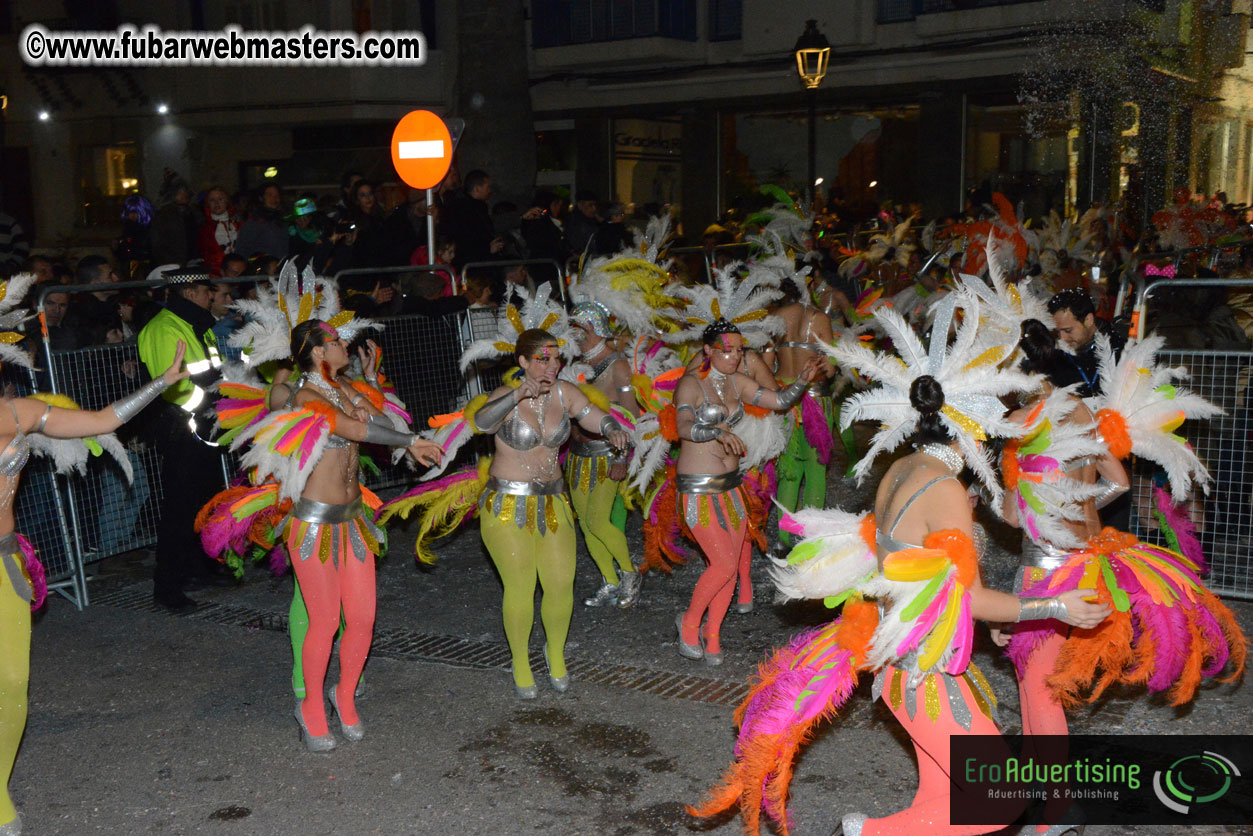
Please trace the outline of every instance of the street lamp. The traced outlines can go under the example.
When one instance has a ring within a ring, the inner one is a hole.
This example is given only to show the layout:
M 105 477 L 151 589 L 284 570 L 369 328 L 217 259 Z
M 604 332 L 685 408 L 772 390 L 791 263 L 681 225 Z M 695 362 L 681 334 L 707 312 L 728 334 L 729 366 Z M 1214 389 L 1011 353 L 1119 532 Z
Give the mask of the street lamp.
M 816 90 L 826 75 L 831 45 L 817 28 L 815 19 L 806 20 L 804 32 L 798 39 L 794 47 L 798 76 L 806 88 L 808 108 L 808 172 L 807 185 L 811 207 L 814 201 L 816 181 L 816 160 L 815 156 L 816 134 Z

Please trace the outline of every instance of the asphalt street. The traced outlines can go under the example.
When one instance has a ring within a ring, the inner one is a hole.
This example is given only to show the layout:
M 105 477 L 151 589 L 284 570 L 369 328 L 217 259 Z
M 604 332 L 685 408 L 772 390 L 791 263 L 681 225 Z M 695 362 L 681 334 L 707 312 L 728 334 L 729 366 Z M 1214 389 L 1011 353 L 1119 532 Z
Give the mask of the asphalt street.
M 30 834 L 211 834 L 221 836 L 352 834 L 629 834 L 740 833 L 739 821 L 694 822 L 683 810 L 713 784 L 729 760 L 735 733 L 731 715 L 749 675 L 765 653 L 801 627 L 827 617 L 821 605 L 772 606 L 764 559 L 755 563 L 757 606 L 750 614 L 729 614 L 723 634 L 726 662 L 716 669 L 678 657 L 673 615 L 684 607 L 700 568 L 692 565 L 646 580 L 641 602 L 632 610 L 587 609 L 581 603 L 599 584 L 593 563 L 581 550 L 568 655 L 573 683 L 563 696 L 547 686 L 538 620 L 531 643 L 541 698 L 521 703 L 513 694 L 499 612 L 500 585 L 474 526 L 440 544 L 441 563 L 430 569 L 415 565 L 407 532 L 395 530 L 390 555 L 380 562 L 376 640 L 360 708 L 368 736 L 325 755 L 308 754 L 298 742 L 290 683 L 290 647 L 284 629 L 292 582 L 255 567 L 240 587 L 194 592 L 202 607 L 188 616 L 174 616 L 151 604 L 151 554 L 140 551 L 96 565 L 91 606 L 80 612 L 63 600 L 52 600 L 34 626 L 30 720 L 10 787 Z M 908 739 L 883 705 L 871 703 L 867 679 L 843 715 L 806 749 L 796 770 L 791 808 L 796 836 L 826 836 L 845 812 L 885 815 L 907 805 L 917 781 Z M 1178 711 L 1156 700 L 1116 696 L 1072 717 L 1073 732 L 1194 734 L 1249 732 L 1253 690 L 1247 685 L 1206 687 L 1193 705 Z M 983 633 L 976 659 L 1000 696 L 1002 726 L 1017 729 L 1017 696 L 1011 669 Z M 1011 559 L 994 544 L 983 572 L 991 584 L 1006 582 Z M 833 500 L 850 507 L 866 501 L 867 491 L 832 477 Z M 1088 836 L 1179 831 L 1117 825 L 1088 827 Z M 1246 631 L 1253 631 L 1253 605 L 1231 601 Z M 1197 828 L 1197 834 L 1248 832 L 1235 827 Z M 632 521 L 632 547 L 639 548 L 638 521 Z M 1012 542 L 1012 533 L 993 531 L 998 542 Z

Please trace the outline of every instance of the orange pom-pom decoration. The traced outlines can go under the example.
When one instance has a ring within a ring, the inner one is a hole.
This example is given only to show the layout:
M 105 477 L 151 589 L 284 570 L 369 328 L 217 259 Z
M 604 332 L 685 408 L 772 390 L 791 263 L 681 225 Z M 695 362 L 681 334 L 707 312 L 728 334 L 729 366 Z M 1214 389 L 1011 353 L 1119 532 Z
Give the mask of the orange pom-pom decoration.
M 382 392 L 363 381 L 355 380 L 350 383 L 352 388 L 367 398 L 367 399 L 376 410 L 382 410 L 384 403 L 384 396 Z
M 967 588 L 971 587 L 977 575 L 978 557 L 973 541 L 967 534 L 955 529 L 945 529 L 927 534 L 923 542 L 925 548 L 943 550 L 957 568 L 957 581 Z
M 877 524 L 873 514 L 867 514 L 860 526 L 859 532 L 862 539 L 869 549 L 873 551 L 877 548 Z
M 749 403 L 743 405 L 743 409 L 746 415 L 753 417 L 760 418 L 765 417 L 774 413 L 769 408 Z
M 677 414 L 673 404 L 667 404 L 658 414 L 659 425 L 663 438 L 672 443 L 679 441 L 679 437 L 677 427 Z
M 867 651 L 879 622 L 879 613 L 878 606 L 872 602 L 861 600 L 853 600 L 844 605 L 840 624 L 837 635 L 837 643 L 846 650 L 850 651 L 859 662 L 867 658 Z
M 329 432 L 333 434 L 336 430 L 337 422 L 337 418 L 341 413 L 335 407 L 328 403 L 318 399 L 310 399 L 302 407 L 323 416 L 329 423 Z
M 1007 443 L 1004 448 L 1001 459 L 1001 463 L 1004 485 L 1007 490 L 1014 490 L 1018 483 L 1020 475 L 1018 456 L 1020 445 L 1016 439 Z
M 1101 409 L 1097 414 L 1098 430 L 1108 446 L 1111 453 L 1114 457 L 1121 460 L 1130 455 L 1132 448 L 1132 443 L 1125 418 L 1119 413 L 1110 409 Z

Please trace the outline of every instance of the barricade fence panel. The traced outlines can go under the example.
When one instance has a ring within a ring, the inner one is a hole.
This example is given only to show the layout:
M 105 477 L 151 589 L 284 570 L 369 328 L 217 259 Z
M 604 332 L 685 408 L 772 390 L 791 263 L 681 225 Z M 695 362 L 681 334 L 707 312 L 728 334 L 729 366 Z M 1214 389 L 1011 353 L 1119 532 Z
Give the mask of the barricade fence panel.
M 1253 352 L 1222 352 L 1169 349 L 1159 354 L 1159 364 L 1186 367 L 1191 377 L 1184 385 L 1224 409 L 1225 414 L 1205 421 L 1187 421 L 1180 430 L 1214 478 L 1208 496 L 1197 492 L 1183 511 L 1191 517 L 1210 567 L 1206 585 L 1215 592 L 1235 597 L 1253 598 L 1253 471 L 1253 455 L 1250 450 L 1253 416 L 1250 412 L 1249 388 L 1253 373 Z M 1141 461 L 1132 473 L 1132 531 L 1143 539 L 1165 544 L 1153 514 L 1155 506 L 1153 487 L 1163 482 L 1156 469 Z
M 156 403 L 118 431 L 135 475 L 129 485 L 121 469 L 107 456 L 90 458 L 85 473 L 56 477 L 49 461 L 36 457 L 24 471 L 15 504 L 16 525 L 38 548 L 52 588 L 62 590 L 81 607 L 87 597 L 78 591 L 85 566 L 109 556 L 155 545 L 162 503 L 160 437 L 171 429 L 163 425 L 160 407 Z M 381 319 L 384 329 L 375 335 L 384 351 L 383 370 L 412 415 L 414 430 L 425 429 L 429 417 L 457 410 L 468 400 L 470 385 L 456 365 L 470 329 L 468 316 L 461 313 L 443 317 L 401 316 Z M 134 391 L 150 379 L 133 342 L 54 352 L 40 358 L 41 371 L 4 375 L 0 380 L 18 397 L 37 390 L 65 395 L 87 410 L 99 409 Z M 393 465 L 390 450 L 366 448 L 361 452 L 375 467 L 363 463 L 362 480 L 373 491 L 414 483 L 418 474 L 403 461 Z M 240 455 L 222 448 L 223 481 L 241 479 Z

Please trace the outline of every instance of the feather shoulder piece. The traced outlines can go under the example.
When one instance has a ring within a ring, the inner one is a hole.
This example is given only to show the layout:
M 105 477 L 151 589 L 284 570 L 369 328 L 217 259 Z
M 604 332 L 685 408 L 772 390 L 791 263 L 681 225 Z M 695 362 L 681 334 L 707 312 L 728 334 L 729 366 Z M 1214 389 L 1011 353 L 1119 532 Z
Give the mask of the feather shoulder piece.
M 241 460 L 242 467 L 254 469 L 253 481 L 259 483 L 271 478 L 278 482 L 280 498 L 294 500 L 300 497 L 309 476 L 325 449 L 330 435 L 333 431 L 333 419 L 324 411 L 307 404 L 305 407 L 271 412 L 261 421 L 246 428 L 237 435 L 231 445 L 233 451 L 251 443 Z
M 133 481 L 133 470 L 129 454 L 113 432 L 90 437 L 65 439 L 57 439 L 33 431 L 26 436 L 32 453 L 50 459 L 57 474 L 66 474 L 73 471 L 85 476 L 89 459 L 108 453 L 124 474 L 128 482 Z M 36 393 L 31 398 L 58 408 L 74 410 L 80 409 L 76 402 L 66 396 L 58 394 Z
M 829 607 L 837 606 L 857 589 L 858 585 L 872 578 L 878 570 L 875 548 L 875 519 L 871 513 L 853 514 L 834 508 L 830 509 L 804 509 L 794 512 L 781 511 L 780 529 L 801 538 L 784 559 L 776 559 L 770 573 L 779 597 L 784 600 L 803 599 L 823 599 Z
M 26 335 L 16 330 L 31 316 L 26 308 L 18 308 L 37 281 L 36 275 L 32 273 L 20 273 L 6 281 L 0 282 L 0 361 L 16 364 L 28 369 L 33 368 L 32 357 L 28 352 L 18 347 L 17 343 L 25 339 Z
M 1023 436 L 1006 443 L 1002 457 L 1002 476 L 1005 488 L 1014 504 L 1022 530 L 1034 541 L 1065 549 L 1077 548 L 1083 544 L 1065 522 L 1081 522 L 1085 517 L 1084 502 L 1098 495 L 1102 489 L 1096 485 L 1088 485 L 1067 475 L 1084 458 L 1101 456 L 1105 451 L 1104 445 L 1093 435 L 1091 426 L 1081 425 L 1069 420 L 1079 401 L 1073 397 L 1073 386 L 1055 392 L 1037 403 L 1026 416 Z
M 405 520 L 416 511 L 420 517 L 415 547 L 415 556 L 421 563 L 433 564 L 437 558 L 429 547 L 430 542 L 452 533 L 477 513 L 478 502 L 486 487 L 492 458 L 485 455 L 476 466 L 458 471 L 437 481 L 420 483 L 412 489 L 381 505 L 376 514 L 376 521 L 383 525 L 396 515 Z
M 1116 363 L 1107 337 L 1097 334 L 1096 345 L 1102 392 L 1096 403 L 1098 428 L 1112 455 L 1121 459 L 1132 453 L 1161 465 L 1169 481 L 1172 495 L 1177 502 L 1186 498 L 1192 485 L 1197 483 L 1206 493 L 1211 479 L 1208 471 L 1188 442 L 1175 432 L 1185 419 L 1204 419 L 1224 414 L 1221 408 L 1177 384 L 1189 376 L 1183 367 L 1170 368 L 1157 365 L 1156 356 L 1164 343 L 1163 337 L 1154 335 L 1127 346 Z
M 245 558 L 259 559 L 274 552 L 279 536 L 280 524 L 290 510 L 292 503 L 290 499 L 281 499 L 279 484 L 271 480 L 258 485 L 242 485 L 230 487 L 214 496 L 198 513 L 195 522 L 195 530 L 199 535 L 206 554 L 228 566 L 238 578 L 243 575 Z M 279 573 L 286 567 L 284 561 L 277 566 L 272 563 L 270 567 Z

